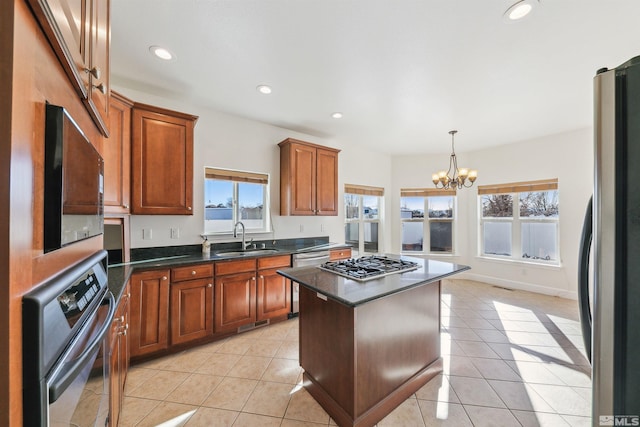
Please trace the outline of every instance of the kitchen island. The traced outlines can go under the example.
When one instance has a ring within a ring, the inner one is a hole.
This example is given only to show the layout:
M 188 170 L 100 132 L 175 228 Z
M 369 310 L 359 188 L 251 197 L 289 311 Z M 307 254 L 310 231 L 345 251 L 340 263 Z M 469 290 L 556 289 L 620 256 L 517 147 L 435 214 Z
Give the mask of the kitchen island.
M 316 267 L 307 267 L 278 270 L 279 274 L 300 283 L 300 339 L 299 360 L 304 372 L 304 385 L 307 390 L 340 426 L 373 426 L 441 371 L 440 344 L 440 280 L 470 267 L 445 262 L 403 257 L 417 263 L 419 268 L 407 272 L 392 274 L 366 281 L 356 281 Z

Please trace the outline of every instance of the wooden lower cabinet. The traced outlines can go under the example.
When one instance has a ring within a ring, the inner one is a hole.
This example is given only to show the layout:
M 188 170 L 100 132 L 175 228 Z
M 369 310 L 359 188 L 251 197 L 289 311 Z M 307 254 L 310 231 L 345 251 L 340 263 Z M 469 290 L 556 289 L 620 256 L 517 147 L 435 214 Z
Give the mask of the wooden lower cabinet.
M 233 260 L 216 263 L 215 296 L 215 332 L 232 332 L 243 326 L 270 319 L 281 317 L 286 317 L 290 310 L 291 298 L 291 284 L 289 280 L 277 274 L 277 269 L 291 266 L 290 254 L 253 259 Z
M 130 320 L 129 341 L 131 358 L 169 352 L 173 346 L 204 340 L 217 334 L 225 334 L 238 331 L 241 327 L 272 319 L 285 320 L 291 308 L 291 281 L 277 274 L 277 269 L 291 266 L 291 255 L 279 255 L 256 258 L 247 258 L 190 265 L 165 269 L 134 272 L 131 277 Z
M 258 274 L 257 283 L 257 321 L 275 318 L 283 316 L 287 316 L 291 309 L 291 281 L 283 276 L 277 274 L 277 269 L 280 268 L 290 267 L 292 259 L 288 256 L 279 256 L 260 258 L 257 261 Z
M 231 332 L 242 326 L 252 323 L 256 321 L 256 276 L 255 271 L 240 273 L 215 277 L 215 332 Z
M 213 335 L 213 282 L 212 278 L 189 280 L 171 284 L 170 298 L 171 340 L 171 345 L 181 344 L 198 339 Z
M 124 290 L 118 306 L 116 310 L 110 336 L 109 381 L 110 414 L 109 419 L 110 425 L 114 427 L 118 425 L 120 413 L 123 406 L 124 394 L 124 390 L 129 363 L 129 313 L 130 291 L 128 284 Z
M 348 259 L 352 257 L 352 252 L 351 248 L 346 248 L 344 249 L 334 249 L 329 251 L 329 256 L 330 261 L 342 260 L 343 259 Z
M 131 292 L 130 325 L 130 356 L 134 357 L 157 352 L 168 348 L 169 338 L 168 330 L 169 320 L 169 284 L 170 270 L 153 270 L 133 273 L 130 280 Z

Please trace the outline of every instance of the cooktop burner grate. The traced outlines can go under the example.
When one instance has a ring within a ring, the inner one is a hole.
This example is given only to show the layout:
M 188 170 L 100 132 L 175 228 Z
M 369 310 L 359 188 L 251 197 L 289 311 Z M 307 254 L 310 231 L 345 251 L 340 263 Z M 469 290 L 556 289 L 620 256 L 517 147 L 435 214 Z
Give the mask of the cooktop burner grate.
M 319 266 L 320 269 L 334 273 L 354 280 L 363 281 L 372 279 L 391 274 L 414 270 L 418 268 L 418 263 L 400 259 L 391 258 L 384 256 L 374 255 L 372 256 L 366 256 L 355 259 L 351 259 L 327 262 Z

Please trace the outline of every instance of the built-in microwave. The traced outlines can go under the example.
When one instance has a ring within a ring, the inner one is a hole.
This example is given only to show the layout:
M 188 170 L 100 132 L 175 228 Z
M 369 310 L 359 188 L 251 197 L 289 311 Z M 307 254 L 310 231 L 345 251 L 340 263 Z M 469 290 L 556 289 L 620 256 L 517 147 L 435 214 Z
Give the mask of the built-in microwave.
M 104 177 L 104 163 L 101 156 L 69 114 L 63 107 L 47 104 L 46 109 L 44 172 L 44 252 L 50 252 L 74 242 L 102 234 L 104 227 Z

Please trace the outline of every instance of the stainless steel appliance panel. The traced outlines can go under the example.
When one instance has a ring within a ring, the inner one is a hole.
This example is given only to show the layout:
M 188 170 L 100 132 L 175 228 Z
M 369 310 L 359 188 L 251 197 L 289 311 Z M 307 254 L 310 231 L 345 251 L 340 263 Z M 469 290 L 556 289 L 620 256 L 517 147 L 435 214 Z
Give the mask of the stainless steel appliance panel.
M 615 205 L 616 183 L 614 178 L 616 169 L 615 152 L 615 71 L 610 71 L 596 76 L 594 83 L 596 101 L 595 110 L 595 181 L 594 206 L 594 251 L 595 267 L 594 300 L 592 352 L 593 414 L 594 421 L 599 423 L 597 414 L 613 415 L 613 356 L 614 336 L 612 332 L 615 326 L 613 309 L 615 298 L 615 244 L 616 214 Z
M 115 301 L 108 287 L 106 251 L 100 251 L 49 280 L 23 297 L 23 398 L 24 402 L 23 421 L 24 426 L 106 426 L 109 418 L 108 334 L 110 330 L 115 310 Z
M 329 261 L 330 257 L 329 250 L 320 251 L 297 253 L 292 256 L 292 267 L 318 266 Z M 299 284 L 296 282 L 292 282 L 291 311 L 288 317 L 294 317 L 298 315 L 299 311 Z
M 593 203 L 594 266 L 594 286 L 592 343 L 593 425 L 638 425 L 640 421 L 640 335 L 640 264 L 637 259 L 640 252 L 640 193 L 637 189 L 637 183 L 640 179 L 640 70 L 640 57 L 636 57 L 613 70 L 601 70 L 594 80 L 595 102 L 595 183 Z M 580 271 L 586 271 L 583 264 Z

